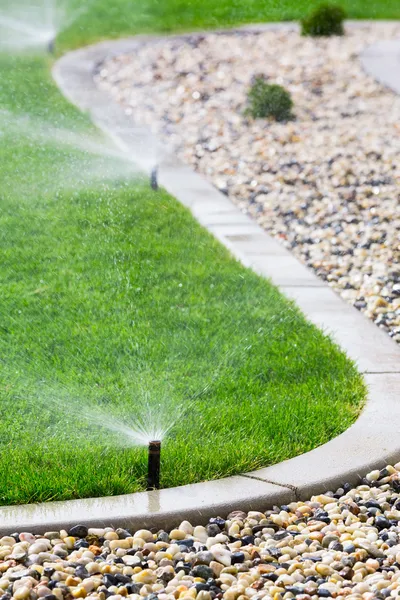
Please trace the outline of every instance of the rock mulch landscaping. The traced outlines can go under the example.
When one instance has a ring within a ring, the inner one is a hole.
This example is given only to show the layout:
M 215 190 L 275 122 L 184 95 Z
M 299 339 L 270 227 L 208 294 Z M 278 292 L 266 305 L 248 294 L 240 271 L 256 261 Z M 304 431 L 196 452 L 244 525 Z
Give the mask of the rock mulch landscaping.
M 137 122 L 148 123 L 181 158 L 206 176 L 246 212 L 250 213 L 272 235 L 276 237 L 350 302 L 400 342 L 400 221 L 399 202 L 400 98 L 363 73 L 358 56 L 363 49 L 378 40 L 400 36 L 400 25 L 395 23 L 374 23 L 347 30 L 346 36 L 321 39 L 304 38 L 294 31 L 247 32 L 199 35 L 144 43 L 135 54 L 113 58 L 101 66 L 97 77 L 98 85 L 108 90 Z M 285 123 L 248 119 L 244 114 L 247 92 L 252 80 L 261 73 L 271 82 L 285 86 L 293 96 L 295 119 Z
M 400 464 L 369 473 L 357 488 L 347 484 L 335 492 L 330 492 L 261 513 L 234 511 L 225 519 L 216 516 L 205 526 L 193 525 L 186 521 L 171 531 L 140 530 L 133 532 L 122 529 L 89 529 L 79 524 L 68 531 L 54 531 L 39 535 L 23 532 L 0 538 L 0 577 L 1 600 L 20 600 L 89 598 L 119 600 L 127 597 L 137 600 L 215 600 L 284 600 L 288 599 L 311 600 L 318 598 L 346 598 L 350 600 L 368 600 L 398 597 L 400 590 Z

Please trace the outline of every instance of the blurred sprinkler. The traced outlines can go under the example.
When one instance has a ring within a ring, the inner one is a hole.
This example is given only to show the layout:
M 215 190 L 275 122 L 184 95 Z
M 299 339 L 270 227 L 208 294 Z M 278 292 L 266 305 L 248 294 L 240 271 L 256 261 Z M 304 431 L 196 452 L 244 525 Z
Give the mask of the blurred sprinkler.
M 152 169 L 150 179 L 150 185 L 152 189 L 156 191 L 159 189 L 158 182 L 158 166 L 156 166 Z
M 88 10 L 91 0 L 81 2 L 79 8 L 72 9 L 68 0 L 12 0 L 8 2 L 0 1 L 0 50 L 15 51 L 30 50 L 36 48 L 54 53 L 54 40 L 59 33 L 66 29 L 84 13 Z
M 51 39 L 48 44 L 47 48 L 49 53 L 53 55 L 55 54 L 55 39 Z

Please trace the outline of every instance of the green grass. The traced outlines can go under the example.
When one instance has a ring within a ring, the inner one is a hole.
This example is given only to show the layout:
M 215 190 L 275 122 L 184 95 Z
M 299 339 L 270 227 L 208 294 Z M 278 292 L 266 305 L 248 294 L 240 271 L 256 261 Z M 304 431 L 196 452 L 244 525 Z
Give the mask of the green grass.
M 90 7 L 86 14 L 59 39 L 59 47 L 63 49 L 84 45 L 100 38 L 118 37 L 134 33 L 151 32 L 166 32 L 208 28 L 223 28 L 245 23 L 269 21 L 300 20 L 322 2 L 322 0 L 112 0 L 92 0 Z M 338 0 L 337 4 L 342 5 L 350 19 L 400 19 L 400 3 L 396 0 Z
M 146 450 L 124 444 L 120 435 L 97 425 L 84 406 L 95 407 L 92 414 L 110 414 L 128 425 L 138 418 L 147 419 L 146 405 L 174 424 L 163 445 L 162 485 L 171 486 L 228 475 L 280 461 L 322 444 L 348 427 L 358 414 L 366 392 L 361 376 L 340 350 L 305 319 L 274 287 L 240 265 L 169 194 L 152 192 L 137 178 L 90 181 L 90 172 L 101 173 L 105 161 L 43 143 L 32 135 L 38 120 L 80 132 L 92 132 L 89 122 L 63 99 L 49 77 L 50 60 L 45 56 L 0 57 L 0 107 L 18 115 L 29 114 L 35 124 L 18 127 L 0 121 L 0 286 L 0 441 L 0 499 L 3 504 L 132 492 L 144 488 Z M 301 16 L 301 3 L 238 3 L 155 1 L 136 3 L 98 0 L 85 18 L 60 37 L 60 49 L 105 37 L 148 30 L 166 30 Z M 396 17 L 396 2 L 381 2 L 375 16 Z M 374 16 L 372 2 L 362 14 L 362 2 L 351 2 L 352 16 Z

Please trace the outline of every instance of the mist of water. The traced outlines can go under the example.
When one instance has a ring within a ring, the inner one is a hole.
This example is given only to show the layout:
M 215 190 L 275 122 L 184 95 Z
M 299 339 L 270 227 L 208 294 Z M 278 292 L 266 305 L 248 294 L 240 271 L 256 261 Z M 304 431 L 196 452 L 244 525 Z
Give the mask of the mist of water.
M 22 143 L 31 145 L 35 152 L 49 149 L 58 151 L 59 155 L 54 157 L 51 173 L 39 169 L 30 174 L 26 169 L 24 178 L 18 177 L 18 185 L 23 186 L 27 181 L 30 189 L 39 185 L 42 192 L 63 189 L 75 189 L 90 188 L 99 183 L 105 183 L 115 181 L 127 183 L 144 177 L 130 155 L 129 150 L 117 146 L 109 137 L 102 134 L 97 130 L 69 129 L 65 126 L 56 126 L 47 121 L 25 115 L 16 114 L 6 110 L 0 110 L 0 146 L 17 144 L 17 147 Z
M 34 2 L 28 0 L 20 3 L 14 1 L 6 3 L 2 0 L 0 4 L 0 51 L 20 51 L 34 49 L 48 49 L 58 34 L 69 27 L 82 13 L 86 12 L 88 5 L 87 1 L 79 7 L 72 9 L 67 0 L 38 0 Z
M 93 434 L 100 429 L 116 434 L 113 438 L 114 443 L 124 446 L 145 446 L 155 440 L 162 441 L 174 425 L 183 410 L 182 406 L 173 405 L 171 397 L 155 398 L 148 392 L 142 392 L 138 389 L 132 403 L 131 411 L 127 414 L 117 415 L 115 407 L 104 408 L 100 405 L 72 398 L 68 392 L 53 392 L 50 396 L 47 391 L 41 395 L 41 402 L 45 396 L 47 405 L 52 405 L 57 411 L 59 415 L 63 415 L 65 424 L 65 418 L 72 420 L 91 428 Z
M 54 126 L 48 122 L 26 115 L 16 114 L 6 110 L 0 110 L 0 134 L 5 135 L 16 136 L 19 140 L 24 138 L 42 145 L 50 144 L 55 145 L 61 148 L 67 148 L 121 161 L 134 168 L 134 164 L 127 151 L 124 151 L 116 146 L 108 136 L 107 138 L 96 131 L 73 131 L 67 128 Z
M 224 352 L 211 371 L 204 386 L 184 398 L 178 399 L 173 389 L 168 389 L 168 383 L 163 384 L 163 391 L 150 392 L 149 375 L 145 379 L 137 378 L 123 393 L 132 399 L 130 407 L 124 402 L 122 406 L 117 403 L 103 404 L 99 401 L 75 396 L 69 389 L 49 384 L 40 386 L 38 393 L 38 402 L 53 409 L 53 416 L 59 420 L 59 427 L 64 428 L 67 421 L 85 427 L 85 435 L 97 437 L 97 433 L 101 430 L 114 434 L 108 441 L 118 446 L 146 446 L 153 440 L 163 441 L 177 423 L 185 419 L 190 411 L 195 410 L 196 402 L 211 392 L 213 388 L 226 374 L 226 370 L 230 368 L 232 361 L 244 359 L 254 348 L 246 342 L 247 338 L 243 338 L 236 346 Z M 258 332 L 261 343 L 267 330 Z

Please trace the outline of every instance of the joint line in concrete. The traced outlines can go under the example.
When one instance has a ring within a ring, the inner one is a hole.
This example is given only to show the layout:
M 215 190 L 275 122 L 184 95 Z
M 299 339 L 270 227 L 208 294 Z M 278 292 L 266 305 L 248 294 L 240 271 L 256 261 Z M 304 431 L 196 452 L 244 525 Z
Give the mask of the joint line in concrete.
M 281 487 L 289 489 L 294 492 L 296 499 L 299 499 L 299 495 L 296 486 L 289 484 L 284 484 L 252 475 L 246 474 L 239 474 L 240 478 L 241 477 L 257 480 L 260 481 Z

